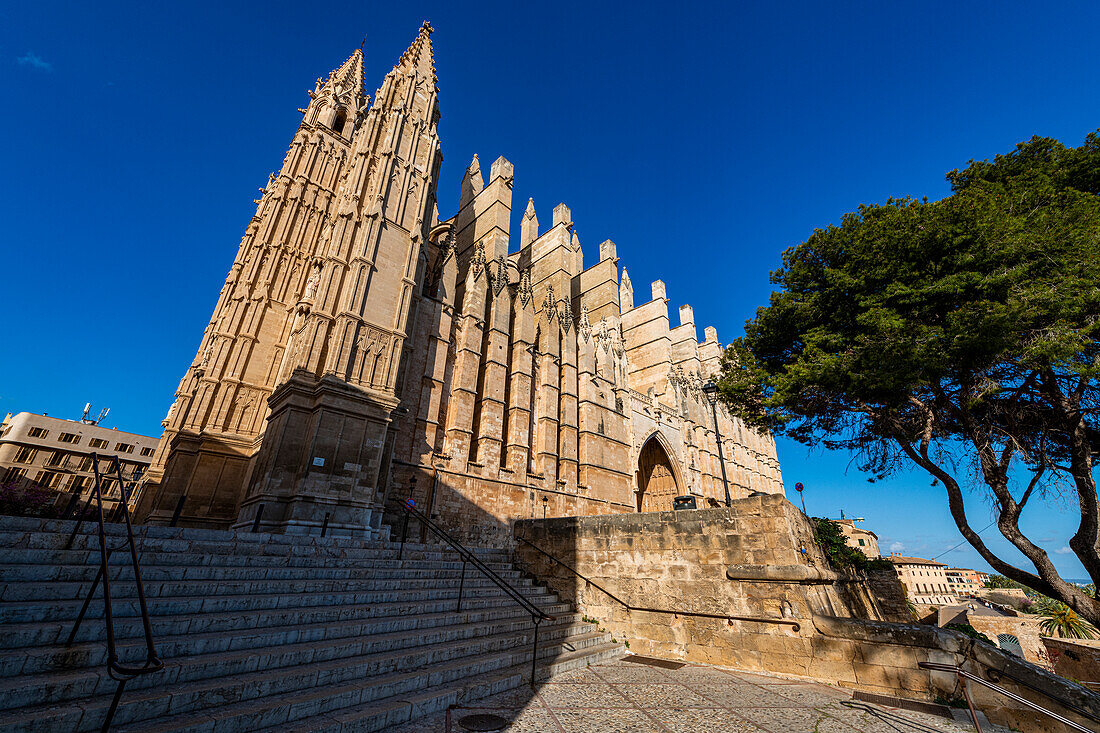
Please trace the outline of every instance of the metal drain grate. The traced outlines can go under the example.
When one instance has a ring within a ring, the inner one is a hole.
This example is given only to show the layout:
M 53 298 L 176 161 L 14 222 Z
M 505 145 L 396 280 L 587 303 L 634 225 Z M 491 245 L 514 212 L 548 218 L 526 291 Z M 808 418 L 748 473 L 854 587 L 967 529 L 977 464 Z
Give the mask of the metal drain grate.
M 484 713 L 478 713 L 461 717 L 457 721 L 458 726 L 464 731 L 479 732 L 484 732 L 501 731 L 508 725 L 509 721 L 502 717 L 497 715 Z
M 852 697 L 855 700 L 901 709 L 941 716 L 949 719 L 953 718 L 950 708 L 940 704 L 922 701 L 891 697 L 857 690 L 853 692 Z
M 623 661 L 636 663 L 656 667 L 673 670 L 682 668 L 686 664 L 677 662 L 636 655 L 629 655 L 623 658 Z

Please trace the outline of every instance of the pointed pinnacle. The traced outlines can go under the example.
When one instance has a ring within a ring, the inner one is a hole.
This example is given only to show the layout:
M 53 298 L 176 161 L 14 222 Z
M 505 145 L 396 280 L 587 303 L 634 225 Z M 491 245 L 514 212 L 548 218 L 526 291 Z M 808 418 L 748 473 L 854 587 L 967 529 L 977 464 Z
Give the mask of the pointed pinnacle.
M 430 37 L 434 30 L 429 21 L 424 21 L 416 37 L 408 49 L 403 53 L 394 69 L 401 69 L 407 73 L 415 72 L 428 78 L 434 83 L 436 79 L 432 46 Z
M 529 198 L 529 199 L 524 215 L 525 218 L 531 218 L 535 216 L 535 210 L 533 202 L 533 198 Z

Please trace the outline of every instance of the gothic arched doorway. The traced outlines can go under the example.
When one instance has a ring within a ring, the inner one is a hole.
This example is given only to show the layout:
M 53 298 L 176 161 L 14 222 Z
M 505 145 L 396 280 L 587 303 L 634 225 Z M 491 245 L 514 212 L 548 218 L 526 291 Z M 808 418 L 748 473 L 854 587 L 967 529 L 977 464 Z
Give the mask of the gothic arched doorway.
M 638 470 L 638 512 L 668 511 L 673 509 L 673 498 L 681 493 L 677 485 L 676 474 L 670 457 L 655 435 L 647 440 L 639 453 Z

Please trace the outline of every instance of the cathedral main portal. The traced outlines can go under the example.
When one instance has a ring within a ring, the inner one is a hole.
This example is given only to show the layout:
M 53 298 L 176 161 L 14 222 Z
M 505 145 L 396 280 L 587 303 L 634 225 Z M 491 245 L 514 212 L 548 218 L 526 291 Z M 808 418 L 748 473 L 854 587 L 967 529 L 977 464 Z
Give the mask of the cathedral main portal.
M 639 454 L 639 472 L 638 511 L 643 512 L 666 511 L 673 509 L 673 498 L 683 493 L 678 488 L 671 458 L 656 437 L 652 436 L 647 440 Z

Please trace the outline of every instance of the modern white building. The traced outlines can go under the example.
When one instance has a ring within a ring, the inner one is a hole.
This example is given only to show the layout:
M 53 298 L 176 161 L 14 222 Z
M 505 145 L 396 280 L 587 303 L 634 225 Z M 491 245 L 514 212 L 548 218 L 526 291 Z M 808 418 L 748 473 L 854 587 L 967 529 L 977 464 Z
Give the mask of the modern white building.
M 90 495 L 94 486 L 92 454 L 99 455 L 101 475 L 111 467 L 109 459 L 117 457 L 121 463 L 123 482 L 136 484 L 150 463 L 157 444 L 157 438 L 102 427 L 93 420 L 69 420 L 25 412 L 9 413 L 0 424 L 0 484 L 35 485 L 67 494 L 79 492 L 84 497 Z M 113 506 L 120 496 L 117 474 L 103 476 L 104 497 Z

